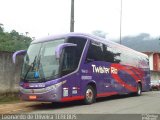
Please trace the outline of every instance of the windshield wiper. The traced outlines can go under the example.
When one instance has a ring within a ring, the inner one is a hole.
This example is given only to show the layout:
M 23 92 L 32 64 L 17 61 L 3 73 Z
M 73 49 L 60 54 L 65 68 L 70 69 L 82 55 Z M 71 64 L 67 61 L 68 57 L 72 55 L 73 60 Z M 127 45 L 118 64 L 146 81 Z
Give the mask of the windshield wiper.
M 31 64 L 31 65 L 27 71 L 24 77 L 24 81 L 25 80 L 30 70 L 34 68 L 35 64 L 35 63 L 37 56 L 35 56 L 34 60 Z

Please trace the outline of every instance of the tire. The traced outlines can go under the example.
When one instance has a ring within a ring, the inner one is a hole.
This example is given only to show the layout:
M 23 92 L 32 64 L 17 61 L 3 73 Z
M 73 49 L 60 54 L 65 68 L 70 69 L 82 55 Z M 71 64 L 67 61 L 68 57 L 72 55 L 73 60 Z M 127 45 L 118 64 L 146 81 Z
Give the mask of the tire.
M 142 87 L 140 83 L 138 83 L 137 86 L 137 90 L 136 94 L 137 96 L 141 96 L 142 92 Z
M 96 100 L 96 94 L 95 90 L 92 86 L 89 85 L 86 87 L 85 94 L 84 102 L 86 105 L 94 103 Z

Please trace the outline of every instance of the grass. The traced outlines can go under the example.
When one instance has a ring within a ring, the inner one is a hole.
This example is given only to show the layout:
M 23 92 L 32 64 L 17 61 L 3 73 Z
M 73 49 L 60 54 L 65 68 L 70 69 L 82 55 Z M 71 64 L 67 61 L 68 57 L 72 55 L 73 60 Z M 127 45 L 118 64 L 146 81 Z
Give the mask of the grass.
M 0 94 L 0 104 L 7 104 L 12 103 L 16 103 L 21 101 L 18 95 L 18 93 L 6 93 L 4 94 Z

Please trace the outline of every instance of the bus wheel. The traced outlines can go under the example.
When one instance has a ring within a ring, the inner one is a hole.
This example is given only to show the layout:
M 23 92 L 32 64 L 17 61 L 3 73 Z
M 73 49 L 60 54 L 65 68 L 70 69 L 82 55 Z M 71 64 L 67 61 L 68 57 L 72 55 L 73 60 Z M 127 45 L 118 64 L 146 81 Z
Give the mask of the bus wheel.
M 94 88 L 92 86 L 88 85 L 86 89 L 85 94 L 84 103 L 87 104 L 91 104 L 95 102 L 96 98 L 96 96 Z
M 142 92 L 142 88 L 140 83 L 138 83 L 137 88 L 137 90 L 136 95 L 139 96 L 140 96 Z

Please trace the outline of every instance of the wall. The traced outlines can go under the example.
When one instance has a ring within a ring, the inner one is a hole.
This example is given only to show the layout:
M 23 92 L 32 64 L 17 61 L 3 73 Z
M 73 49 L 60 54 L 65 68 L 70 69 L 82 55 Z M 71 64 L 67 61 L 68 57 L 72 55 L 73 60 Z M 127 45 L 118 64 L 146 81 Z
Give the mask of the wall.
M 0 94 L 9 93 L 13 93 L 18 91 L 18 86 L 20 78 L 20 73 L 23 60 L 23 56 L 22 55 L 17 57 L 16 64 L 13 64 L 12 59 L 12 54 L 14 53 L 8 52 L 0 52 Z
M 150 70 L 153 70 L 153 53 L 152 53 L 148 55 L 149 59 Z
M 153 58 L 154 70 L 155 71 L 160 71 L 160 54 L 158 53 L 154 53 Z
M 144 52 L 147 56 L 148 54 L 149 59 L 149 63 L 151 72 L 151 80 L 160 80 L 160 53 L 158 52 L 152 53 L 154 52 Z
M 160 73 L 160 53 L 158 52 L 152 53 L 154 52 L 144 52 L 147 56 L 148 54 L 149 60 L 150 70 L 153 71 L 159 71 Z

